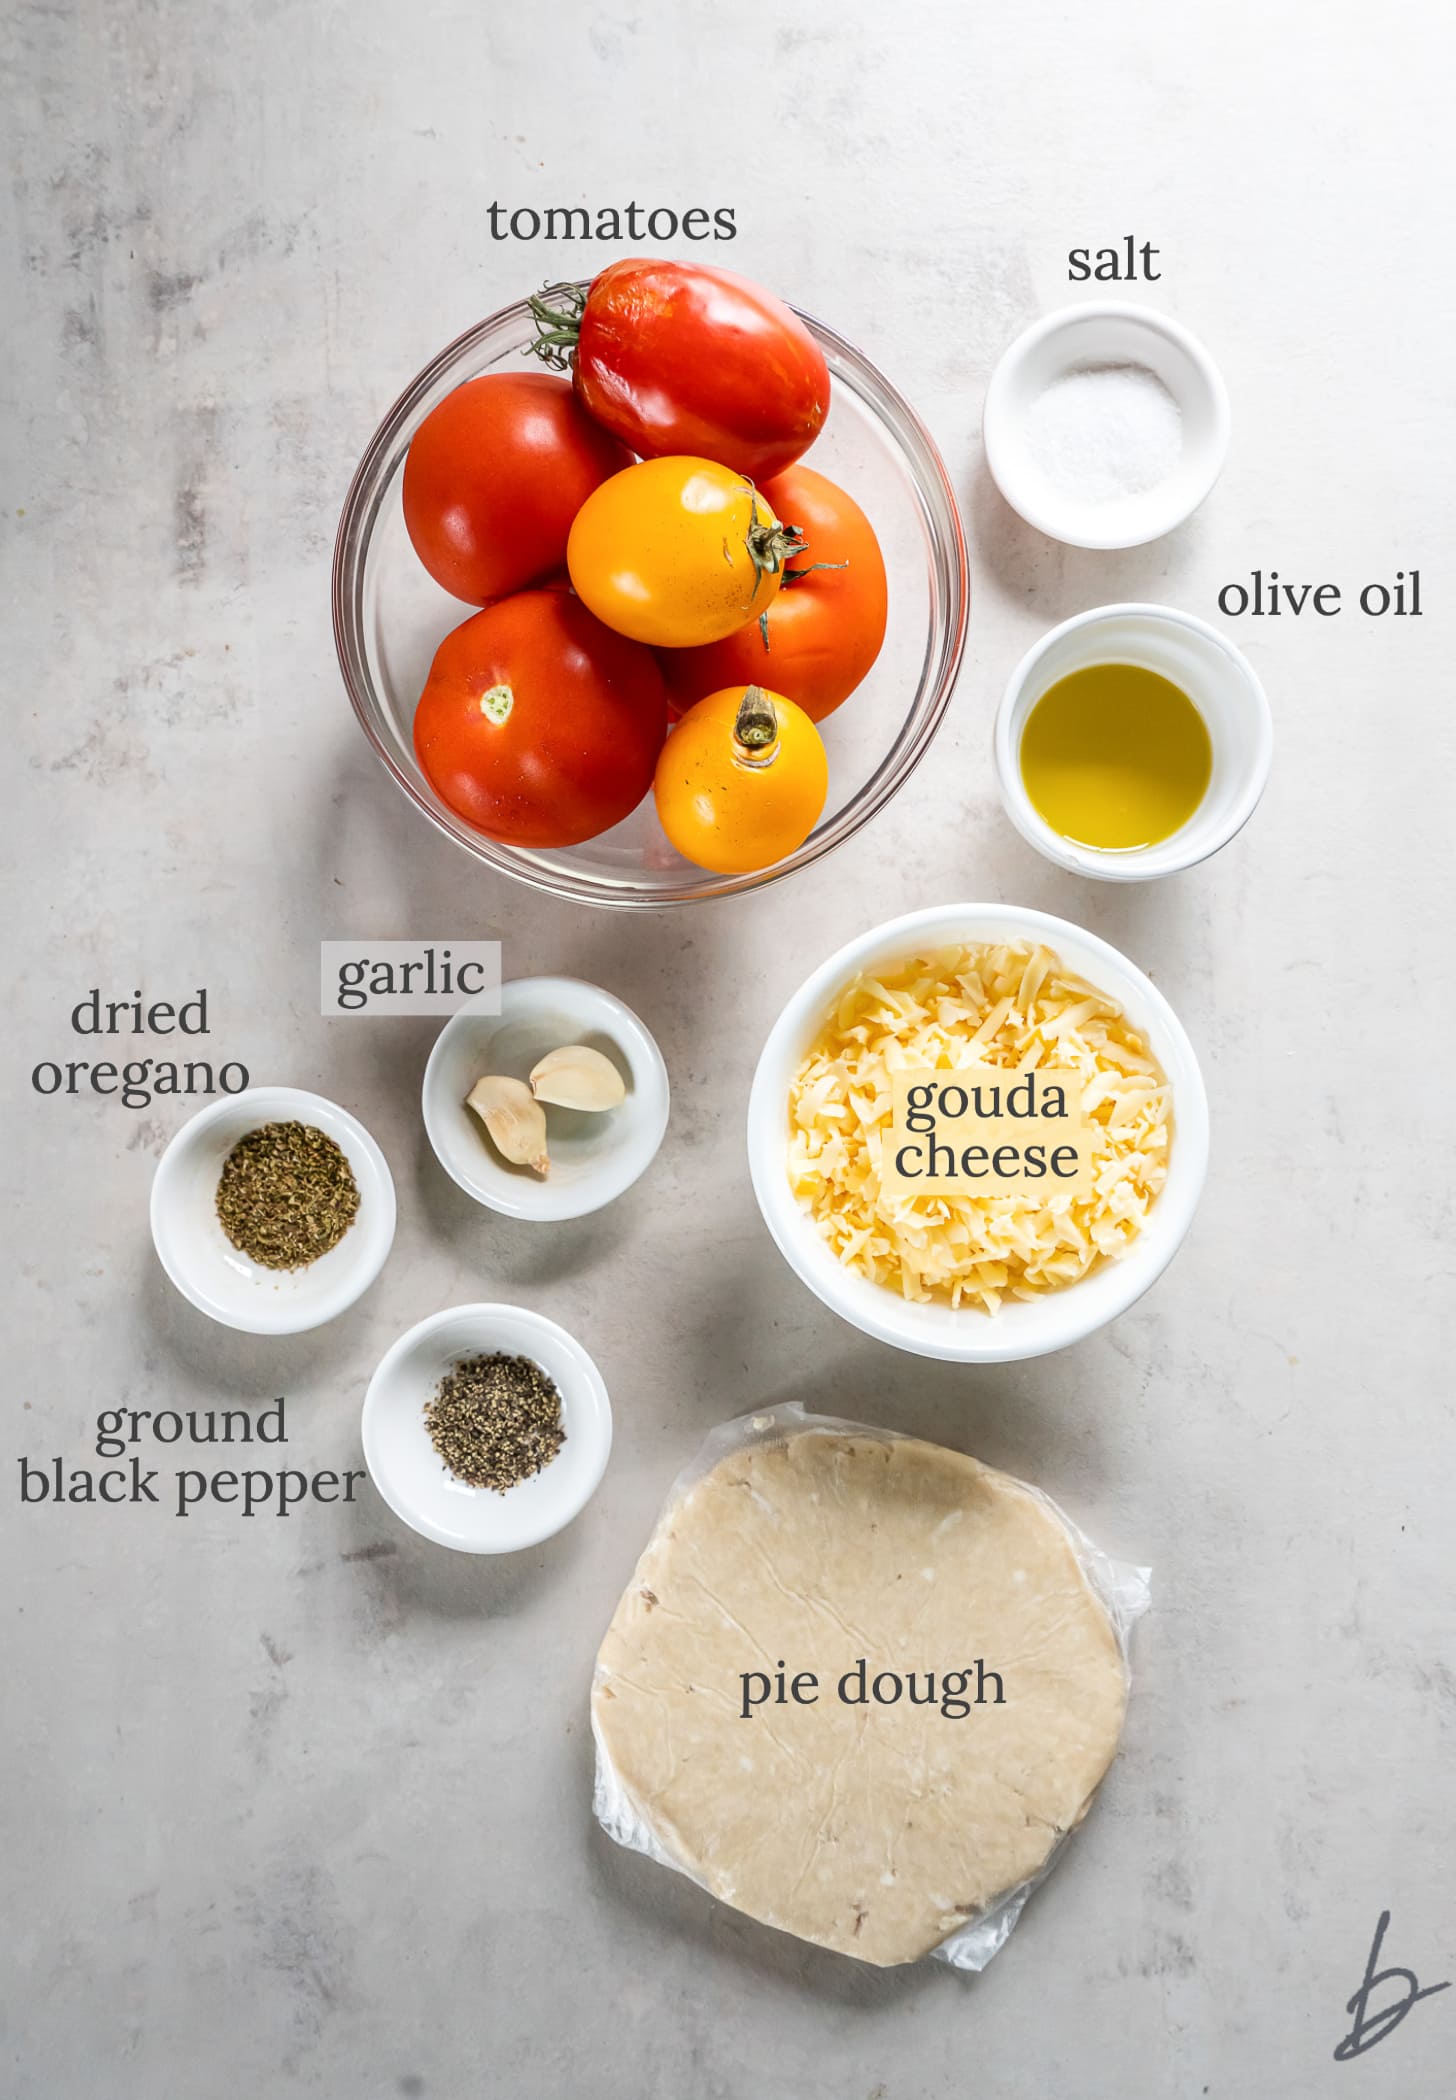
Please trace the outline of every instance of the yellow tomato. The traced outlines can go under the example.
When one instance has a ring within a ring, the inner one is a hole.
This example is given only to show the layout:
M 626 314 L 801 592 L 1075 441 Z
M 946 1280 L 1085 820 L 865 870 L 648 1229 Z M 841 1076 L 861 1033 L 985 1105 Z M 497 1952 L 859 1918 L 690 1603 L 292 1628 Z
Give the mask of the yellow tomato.
M 575 593 L 599 620 L 623 635 L 657 647 L 692 647 L 722 639 L 761 615 L 778 595 L 786 561 L 803 547 L 802 537 L 779 521 L 749 480 L 704 458 L 672 456 L 634 463 L 598 486 L 579 509 L 568 536 L 567 563 Z
M 795 851 L 809 835 L 823 810 L 829 780 L 823 742 L 812 720 L 787 697 L 752 686 L 734 686 L 709 695 L 690 708 L 670 734 L 658 760 L 653 788 L 658 816 L 671 843 L 689 860 L 716 873 L 743 873 L 770 866 Z

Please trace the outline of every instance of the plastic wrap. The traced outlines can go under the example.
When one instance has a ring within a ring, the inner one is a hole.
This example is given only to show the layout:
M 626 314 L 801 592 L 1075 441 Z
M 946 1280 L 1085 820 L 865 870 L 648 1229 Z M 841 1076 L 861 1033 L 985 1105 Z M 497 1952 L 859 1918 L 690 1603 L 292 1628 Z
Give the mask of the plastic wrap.
M 790 1403 L 730 1420 L 714 1429 L 672 1486 L 643 1557 L 670 1527 L 682 1502 L 691 1489 L 727 1457 L 752 1446 L 810 1432 L 836 1433 L 889 1442 L 907 1441 L 899 1432 L 806 1411 L 800 1404 Z M 1121 1656 L 1125 1679 L 1130 1687 L 1129 1648 L 1131 1628 L 1150 1603 L 1150 1570 L 1115 1561 L 1101 1552 L 1048 1495 L 1031 1484 L 1006 1475 L 1054 1518 L 1065 1532 L 1087 1585 L 1106 1613 Z M 706 1886 L 664 1843 L 653 1827 L 648 1810 L 634 1800 L 617 1773 L 598 1726 L 595 1698 L 592 1715 L 596 1758 L 593 1812 L 604 1831 L 616 1842 Z M 981 1971 L 1006 1942 L 1030 1894 L 1051 1871 L 1071 1833 L 1063 1832 L 1037 1874 L 1009 1889 L 939 1944 L 930 1956 L 963 1971 Z

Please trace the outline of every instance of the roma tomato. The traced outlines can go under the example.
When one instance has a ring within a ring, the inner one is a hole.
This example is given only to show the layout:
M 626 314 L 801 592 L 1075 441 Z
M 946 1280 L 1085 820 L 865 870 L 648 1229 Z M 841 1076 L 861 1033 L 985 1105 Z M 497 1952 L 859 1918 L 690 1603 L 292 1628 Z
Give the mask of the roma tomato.
M 673 729 L 657 762 L 654 791 L 658 817 L 671 843 L 690 861 L 718 873 L 743 873 L 771 866 L 797 849 L 810 834 L 824 807 L 828 779 L 825 749 L 816 727 L 790 699 L 758 687 L 739 685 L 702 698 Z
M 805 541 L 804 552 L 790 563 L 764 622 L 750 625 L 709 646 L 663 653 L 661 660 L 673 712 L 682 712 L 704 695 L 730 685 L 768 679 L 818 723 L 834 711 L 865 678 L 879 654 L 887 623 L 887 587 L 884 561 L 874 532 L 861 509 L 842 489 L 812 469 L 798 464 L 765 485 L 760 494 L 778 516 L 791 519 Z
M 758 618 L 778 594 L 786 562 L 803 544 L 742 476 L 705 458 L 674 457 L 638 462 L 606 482 L 585 501 L 571 528 L 567 549 L 568 573 L 579 598 L 606 624 L 637 641 L 673 649 L 713 641 Z
M 564 285 L 529 303 L 539 326 L 536 353 L 561 371 L 571 365 L 577 397 L 599 423 L 644 458 L 689 454 L 710 457 L 759 482 L 785 469 L 810 446 L 823 424 L 831 400 L 827 361 L 804 323 L 776 296 L 729 270 L 664 260 L 629 259 L 607 266 L 586 289 Z
M 665 690 L 652 653 L 603 627 L 579 601 L 557 589 L 518 593 L 472 616 L 446 636 L 437 652 L 413 723 L 415 748 L 424 773 L 444 803 L 478 830 L 499 841 L 526 847 L 561 847 L 591 838 L 625 818 L 648 791 L 666 728 Z
M 425 419 L 408 448 L 402 492 L 405 523 L 417 555 L 436 582 L 455 596 L 479 605 L 532 583 L 563 563 L 571 521 L 591 491 L 626 464 L 629 456 L 584 413 L 567 382 L 542 373 L 486 374 L 456 387 Z

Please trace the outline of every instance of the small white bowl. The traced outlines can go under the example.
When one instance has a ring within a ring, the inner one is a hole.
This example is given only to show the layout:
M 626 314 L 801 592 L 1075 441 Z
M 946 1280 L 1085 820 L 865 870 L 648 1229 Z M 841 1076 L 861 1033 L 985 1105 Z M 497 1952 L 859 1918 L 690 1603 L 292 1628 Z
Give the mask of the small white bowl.
M 390 1170 L 378 1145 L 358 1121 L 339 1106 L 309 1091 L 277 1087 L 254 1087 L 206 1106 L 177 1131 L 158 1163 L 151 1191 L 150 1220 L 156 1251 L 172 1283 L 192 1304 L 220 1324 L 254 1334 L 290 1334 L 318 1328 L 351 1306 L 377 1277 L 392 1246 L 397 1205 Z M 229 1241 L 217 1217 L 216 1194 L 224 1163 L 239 1139 L 266 1123 L 297 1121 L 319 1128 L 344 1151 L 360 1194 L 359 1212 L 338 1245 L 310 1265 L 295 1271 L 276 1271 L 257 1264 Z
M 1077 873 L 1109 882 L 1143 881 L 1191 867 L 1226 845 L 1250 818 L 1264 790 L 1272 759 L 1273 733 L 1270 706 L 1258 676 L 1241 652 L 1208 623 L 1169 606 L 1129 603 L 1090 609 L 1057 626 L 1032 648 L 1013 672 L 998 710 L 992 735 L 995 766 L 1004 807 L 1023 837 L 1056 864 Z M 1107 663 L 1134 664 L 1160 674 L 1185 691 L 1204 719 L 1212 746 L 1212 775 L 1194 815 L 1167 839 L 1130 851 L 1101 850 L 1070 840 L 1050 826 L 1031 803 L 1021 772 L 1019 753 L 1026 722 L 1037 701 L 1059 680 L 1082 668 Z
M 1033 909 L 969 902 L 935 907 L 889 921 L 846 944 L 815 971 L 789 1000 L 766 1040 L 753 1081 L 748 1114 L 748 1153 L 754 1190 L 768 1228 L 791 1267 L 821 1302 L 863 1332 L 909 1353 L 962 1363 L 999 1363 L 1036 1357 L 1079 1341 L 1121 1314 L 1147 1290 L 1171 1261 L 1191 1222 L 1206 1176 L 1209 1136 L 1206 1092 L 1194 1050 L 1170 1006 L 1141 971 L 1109 944 L 1068 922 Z M 1123 1256 L 1059 1291 L 1005 1303 L 995 1315 L 939 1303 L 914 1303 L 842 1266 L 790 1189 L 787 1166 L 789 1085 L 838 992 L 859 970 L 891 964 L 920 948 L 1009 938 L 1045 943 L 1073 971 L 1117 999 L 1144 1037 L 1172 1086 L 1174 1122 L 1168 1177 L 1139 1235 Z
M 1037 322 L 1010 345 L 993 371 L 983 407 L 983 440 L 988 468 L 1006 501 L 1033 527 L 1065 544 L 1094 549 L 1126 548 L 1156 539 L 1185 521 L 1210 492 L 1221 470 L 1230 440 L 1230 413 L 1225 383 L 1207 351 L 1189 331 L 1156 311 L 1126 302 L 1100 302 L 1067 306 Z M 1027 444 L 1026 420 L 1033 403 L 1051 385 L 1076 370 L 1109 365 L 1139 365 L 1152 373 L 1174 397 L 1182 416 L 1182 451 L 1175 469 L 1150 489 L 1105 500 L 1088 500 L 1051 477 Z
M 468 1003 L 449 1019 L 436 1042 L 424 1075 L 422 1102 L 425 1125 L 437 1158 L 458 1185 L 478 1202 L 513 1217 L 546 1221 L 585 1216 L 617 1198 L 640 1177 L 657 1153 L 667 1127 L 670 1101 L 667 1071 L 657 1044 L 643 1023 L 622 1001 L 603 989 L 572 977 L 541 977 L 509 981 L 501 987 L 499 1014 L 483 1011 L 483 1002 Z M 546 1106 L 550 1170 L 544 1180 L 528 1167 L 510 1165 L 498 1153 L 466 1098 L 477 1079 L 489 1074 L 525 1079 L 547 1052 L 580 1042 L 600 1050 L 620 1068 L 628 1090 L 622 1105 L 597 1114 Z
M 535 1545 L 564 1528 L 584 1508 L 603 1476 L 612 1443 L 612 1416 L 606 1388 L 593 1359 L 568 1332 L 538 1314 L 511 1305 L 483 1303 L 450 1308 L 422 1321 L 395 1342 L 374 1372 L 363 1404 L 362 1435 L 365 1460 L 375 1486 L 395 1515 L 423 1536 L 457 1551 L 504 1554 Z M 540 1472 L 506 1491 L 473 1488 L 453 1477 L 434 1450 L 424 1423 L 424 1409 L 443 1379 L 460 1361 L 498 1353 L 528 1356 L 553 1380 L 560 1394 L 565 1443 Z

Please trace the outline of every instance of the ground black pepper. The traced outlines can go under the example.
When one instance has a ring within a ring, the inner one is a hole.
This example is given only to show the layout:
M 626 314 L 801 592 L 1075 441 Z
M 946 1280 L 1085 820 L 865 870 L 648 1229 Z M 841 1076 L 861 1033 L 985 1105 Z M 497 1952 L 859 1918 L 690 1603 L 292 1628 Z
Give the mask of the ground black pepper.
M 498 1354 L 476 1357 L 456 1365 L 424 1408 L 425 1427 L 446 1468 L 466 1485 L 503 1492 L 539 1472 L 557 1454 L 565 1440 L 559 1391 L 551 1379 L 528 1357 Z
M 291 1270 L 309 1265 L 338 1244 L 357 1216 L 361 1198 L 348 1160 L 336 1142 L 314 1126 L 291 1121 L 265 1124 L 246 1134 L 229 1152 L 218 1186 L 216 1204 L 218 1219 L 232 1244 L 259 1264 L 272 1269 Z

